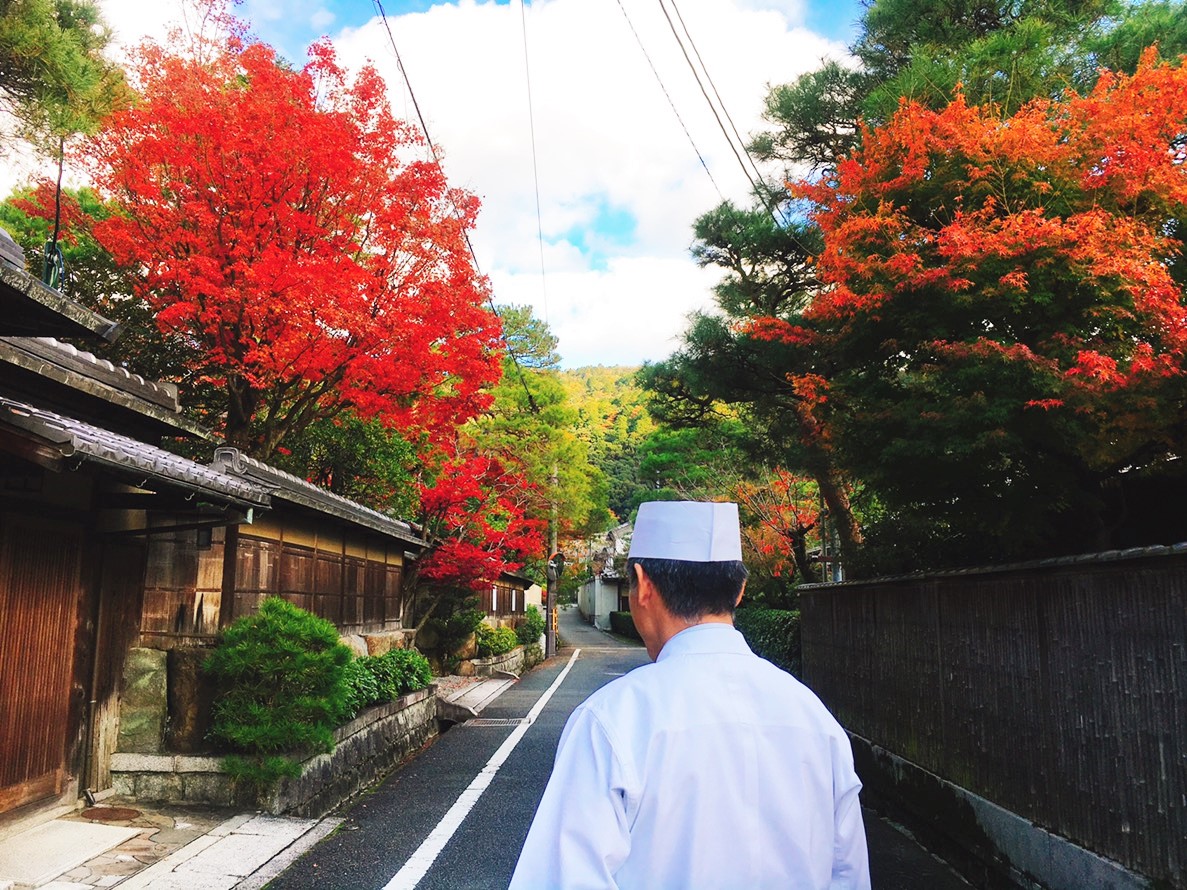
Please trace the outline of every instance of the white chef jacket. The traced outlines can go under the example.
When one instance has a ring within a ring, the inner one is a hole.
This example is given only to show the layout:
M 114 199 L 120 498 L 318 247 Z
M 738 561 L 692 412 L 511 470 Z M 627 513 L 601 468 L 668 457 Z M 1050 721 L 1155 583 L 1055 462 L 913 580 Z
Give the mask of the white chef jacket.
M 560 741 L 553 772 L 532 824 L 511 883 L 512 890 L 551 890 L 558 888 L 637 888 L 641 890 L 754 890 L 758 889 L 869 890 L 868 857 L 850 744 L 846 734 L 813 693 L 790 675 L 753 654 L 740 633 L 728 624 L 708 623 L 685 629 L 667 642 L 655 663 L 637 669 L 597 691 L 571 714 Z

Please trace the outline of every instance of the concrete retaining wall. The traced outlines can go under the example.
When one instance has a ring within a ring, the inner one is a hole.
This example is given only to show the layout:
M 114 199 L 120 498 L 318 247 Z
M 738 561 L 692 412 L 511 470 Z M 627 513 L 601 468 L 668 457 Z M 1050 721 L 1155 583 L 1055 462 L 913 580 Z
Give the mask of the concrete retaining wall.
M 484 659 L 467 659 L 462 661 L 457 668 L 457 674 L 463 676 L 492 677 L 506 675 L 517 677 L 543 660 L 541 646 L 518 646 L 509 653 Z
M 118 753 L 112 759 L 113 786 L 118 794 L 144 800 L 256 806 L 269 813 L 314 817 L 321 816 L 375 782 L 437 734 L 435 685 L 369 709 L 336 731 L 334 751 L 305 759 L 300 777 L 284 780 L 266 798 L 247 800 L 222 768 L 222 757 Z

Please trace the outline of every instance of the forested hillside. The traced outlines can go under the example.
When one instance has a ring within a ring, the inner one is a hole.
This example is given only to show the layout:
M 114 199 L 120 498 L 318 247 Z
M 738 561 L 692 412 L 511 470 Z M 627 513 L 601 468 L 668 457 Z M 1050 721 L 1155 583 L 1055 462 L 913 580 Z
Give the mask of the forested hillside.
M 637 366 L 595 366 L 561 371 L 559 375 L 569 404 L 576 414 L 575 432 L 587 445 L 591 462 L 605 474 L 609 487 L 609 508 L 620 521 L 626 521 L 650 487 L 641 480 L 639 470 L 639 448 L 656 427 L 645 408 L 645 394 L 636 380 Z

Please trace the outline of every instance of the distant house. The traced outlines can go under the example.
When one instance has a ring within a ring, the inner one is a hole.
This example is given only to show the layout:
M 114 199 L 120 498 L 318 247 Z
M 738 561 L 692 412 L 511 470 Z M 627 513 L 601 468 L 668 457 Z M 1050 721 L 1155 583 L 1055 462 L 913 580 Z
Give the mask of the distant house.
M 578 610 L 585 621 L 605 630 L 610 630 L 610 613 L 616 611 L 629 611 L 628 586 L 625 570 L 633 526 L 629 523 L 622 523 L 604 534 L 588 541 L 589 563 L 592 577 L 579 588 L 577 599 Z
M 541 588 L 532 579 L 514 572 L 505 572 L 500 575 L 499 579 L 490 585 L 489 591 L 479 595 L 479 608 L 486 612 L 489 623 L 513 623 L 524 615 L 527 605 L 533 603 L 539 607 L 541 600 Z

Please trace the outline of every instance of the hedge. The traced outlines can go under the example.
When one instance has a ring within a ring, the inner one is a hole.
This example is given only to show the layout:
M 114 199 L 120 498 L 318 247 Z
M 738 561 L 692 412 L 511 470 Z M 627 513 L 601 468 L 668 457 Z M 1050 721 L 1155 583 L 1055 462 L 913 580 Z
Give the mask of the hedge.
M 801 672 L 801 653 L 800 612 L 756 607 L 738 608 L 735 618 L 735 625 L 755 653 L 796 676 Z
M 515 630 L 509 627 L 502 627 L 494 628 L 482 623 L 477 629 L 477 657 L 484 658 L 498 656 L 512 651 L 519 643 Z
M 634 624 L 633 617 L 629 611 L 618 611 L 610 613 L 610 619 L 611 631 L 617 635 L 629 637 L 637 640 L 641 638 Z
M 427 658 L 416 649 L 394 649 L 382 655 L 358 657 L 347 665 L 346 682 L 348 693 L 344 705 L 345 717 L 352 717 L 364 708 L 376 704 L 394 700 L 405 694 L 427 687 L 432 680 L 432 672 Z

